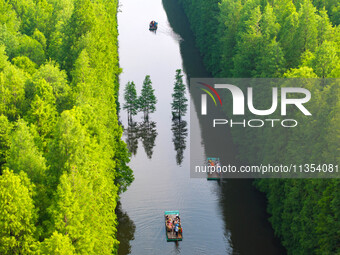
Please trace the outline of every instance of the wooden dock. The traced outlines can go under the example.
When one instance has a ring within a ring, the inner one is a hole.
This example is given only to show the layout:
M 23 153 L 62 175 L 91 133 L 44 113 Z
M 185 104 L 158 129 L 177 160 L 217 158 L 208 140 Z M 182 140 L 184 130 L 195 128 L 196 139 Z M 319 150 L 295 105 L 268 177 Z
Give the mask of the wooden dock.
M 179 211 L 165 211 L 164 216 L 165 224 L 165 228 L 167 241 L 182 241 L 183 237 L 183 233 L 181 230 L 176 237 L 176 235 L 175 231 L 172 229 L 171 231 L 167 226 L 167 220 L 171 220 L 172 221 L 176 219 L 176 215 L 180 216 L 179 215 Z

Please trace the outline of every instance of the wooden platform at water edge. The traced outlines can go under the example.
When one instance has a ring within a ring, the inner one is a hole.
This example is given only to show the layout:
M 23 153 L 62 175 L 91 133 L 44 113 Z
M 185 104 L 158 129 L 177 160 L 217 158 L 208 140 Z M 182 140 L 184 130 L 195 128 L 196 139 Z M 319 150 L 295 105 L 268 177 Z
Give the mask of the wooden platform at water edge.
M 175 231 L 168 231 L 167 228 L 167 220 L 166 216 L 167 216 L 172 220 L 174 220 L 176 217 L 177 214 L 179 217 L 179 211 L 177 210 L 173 211 L 165 211 L 164 213 L 165 229 L 167 241 L 182 241 L 183 237 L 183 233 L 178 233 L 178 235 L 177 237 Z

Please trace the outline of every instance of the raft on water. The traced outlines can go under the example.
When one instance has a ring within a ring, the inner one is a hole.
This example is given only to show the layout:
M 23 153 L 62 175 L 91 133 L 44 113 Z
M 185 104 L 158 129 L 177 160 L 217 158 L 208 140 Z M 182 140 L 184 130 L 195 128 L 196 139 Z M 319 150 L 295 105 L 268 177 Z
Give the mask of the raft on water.
M 207 180 L 219 180 L 221 178 L 221 174 L 220 170 L 217 169 L 217 167 L 220 163 L 218 162 L 220 162 L 219 158 L 207 158 L 208 171 L 207 172 Z M 214 171 L 210 171 L 213 169 L 214 169 Z M 211 167 L 215 166 L 214 167 L 214 168 Z M 209 167 L 210 165 L 210 169 Z
M 179 216 L 179 211 L 177 210 L 173 211 L 166 211 L 164 212 L 165 228 L 167 241 L 182 241 L 183 235 L 183 234 L 180 217 Z M 177 220 L 177 224 L 179 224 L 178 232 L 177 236 L 176 234 L 174 222 L 176 222 Z
M 152 21 L 149 25 L 149 30 L 155 31 L 155 29 L 156 31 L 158 27 L 158 23 L 156 22 L 152 23 Z

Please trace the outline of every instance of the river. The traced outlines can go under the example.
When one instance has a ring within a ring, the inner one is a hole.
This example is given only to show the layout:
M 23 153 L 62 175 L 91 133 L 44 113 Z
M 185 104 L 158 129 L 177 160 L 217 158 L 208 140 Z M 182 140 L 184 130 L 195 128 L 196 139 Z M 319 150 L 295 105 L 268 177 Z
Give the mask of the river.
M 118 18 L 119 30 L 119 50 L 120 62 L 123 72 L 120 76 L 121 90 L 119 101 L 122 106 L 124 102 L 123 95 L 125 84 L 129 81 L 135 81 L 138 94 L 140 92 L 145 75 L 150 75 L 157 99 L 156 112 L 151 114 L 149 122 L 144 122 L 142 114 L 133 117 L 133 123 L 128 126 L 127 113 L 122 109 L 120 113 L 120 119 L 125 129 L 123 139 L 127 142 L 132 153 L 130 165 L 134 172 L 135 180 L 126 192 L 122 194 L 117 212 L 119 220 L 118 238 L 120 242 L 119 255 L 133 254 L 144 255 L 182 254 L 186 255 L 211 254 L 262 254 L 285 254 L 284 250 L 274 235 L 265 210 L 266 205 L 264 197 L 252 185 L 251 180 L 224 180 L 220 182 L 190 178 L 189 165 L 190 146 L 198 146 L 200 152 L 198 156 L 204 158 L 205 145 L 206 141 L 199 127 L 190 135 L 188 125 L 199 121 L 192 115 L 190 124 L 189 111 L 181 123 L 172 122 L 171 106 L 173 86 L 176 68 L 184 70 L 186 85 L 189 77 L 207 77 L 211 76 L 204 68 L 200 54 L 195 45 L 194 39 L 183 11 L 175 0 L 121 0 Z M 180 210 L 183 228 L 183 241 L 176 243 L 166 241 L 163 216 L 165 210 Z M 160 25 L 156 33 L 148 31 L 148 25 L 151 20 L 156 20 Z M 231 139 L 229 136 L 230 157 L 235 157 Z M 190 145 L 189 138 L 198 142 Z M 190 97 L 188 90 L 186 97 Z

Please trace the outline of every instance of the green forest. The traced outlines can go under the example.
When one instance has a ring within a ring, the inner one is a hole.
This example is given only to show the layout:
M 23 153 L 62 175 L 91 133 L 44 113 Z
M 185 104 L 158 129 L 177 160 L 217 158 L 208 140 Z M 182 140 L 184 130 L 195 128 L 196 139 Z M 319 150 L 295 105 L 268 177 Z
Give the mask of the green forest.
M 296 0 L 271 1 L 263 0 L 180 0 L 196 38 L 196 43 L 204 59 L 205 65 L 214 77 L 248 78 L 340 78 L 340 2 L 332 0 Z M 340 179 L 258 179 L 254 183 L 259 190 L 265 193 L 268 203 L 269 218 L 275 233 L 280 239 L 289 254 L 340 254 Z M 339 146 L 340 142 L 340 90 L 338 81 L 321 84 L 306 81 L 303 85 L 313 93 L 313 101 L 309 105 L 313 113 L 314 121 L 310 122 L 300 116 L 295 116 L 306 128 L 298 128 L 285 133 L 282 129 L 264 129 L 255 133 L 237 129 L 232 129 L 233 138 L 242 161 L 253 164 L 270 162 L 283 163 L 331 162 L 339 164 L 340 160 Z
M 118 245 L 116 234 L 117 221 L 115 210 L 119 196 L 133 180 L 132 170 L 127 166 L 129 154 L 125 143 L 121 140 L 122 129 L 118 122 L 117 111 L 118 111 L 117 96 L 119 87 L 118 76 L 121 72 L 118 61 L 117 38 L 117 0 L 0 0 L 0 254 L 116 254 Z

